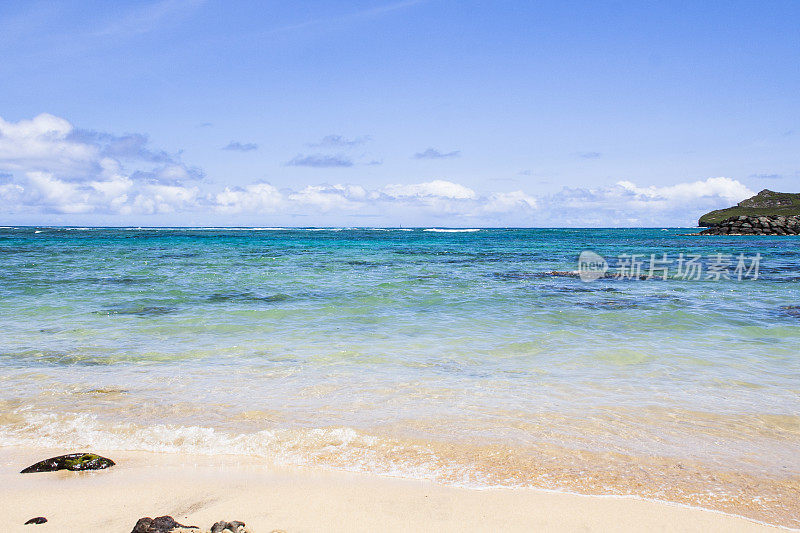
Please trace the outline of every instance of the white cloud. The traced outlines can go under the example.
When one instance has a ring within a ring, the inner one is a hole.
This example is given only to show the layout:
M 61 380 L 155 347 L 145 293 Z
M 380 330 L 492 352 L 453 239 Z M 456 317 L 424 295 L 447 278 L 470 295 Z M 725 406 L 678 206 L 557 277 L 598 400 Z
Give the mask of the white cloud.
M 24 191 L 22 186 L 12 183 L 0 184 L 0 202 L 3 204 L 13 204 L 18 203 Z
M 77 171 L 88 171 L 98 156 L 97 146 L 70 140 L 69 136 L 73 129 L 69 122 L 61 118 L 48 114 L 41 114 L 30 120 L 21 120 L 15 123 L 0 120 L 0 168 L 11 171 L 47 170 L 56 167 L 66 173 L 73 174 Z
M 46 209 L 51 209 L 66 213 L 84 213 L 91 210 L 91 204 L 88 203 L 90 191 L 83 189 L 77 184 L 60 180 L 49 173 L 38 171 L 26 172 L 29 186 L 28 191 L 33 198 L 35 202 Z
M 368 189 L 358 185 L 340 184 L 307 185 L 295 190 L 289 189 L 281 191 L 269 184 L 259 183 L 242 188 L 227 188 L 209 196 L 209 204 L 217 213 L 285 213 L 313 215 L 342 213 L 353 214 L 364 212 L 394 213 L 398 216 L 421 213 L 437 217 L 446 215 L 458 218 L 500 215 L 515 212 L 529 215 L 536 207 L 536 200 L 520 191 L 482 195 L 463 185 L 443 180 L 429 182 L 389 185 L 375 189 Z
M 273 186 L 267 183 L 255 183 L 243 188 L 231 188 L 227 187 L 212 197 L 213 208 L 219 213 L 239 213 L 243 212 L 258 213 L 274 213 L 284 202 L 283 195 Z
M 199 188 L 187 186 L 182 182 L 195 180 L 200 172 L 183 164 L 177 157 L 147 148 L 148 138 L 143 135 L 114 136 L 110 134 L 76 129 L 67 120 L 45 113 L 28 120 L 9 122 L 0 118 L 0 170 L 11 179 L 0 191 L 4 207 L 18 211 L 73 214 L 82 213 L 163 213 L 193 208 L 199 196 Z
M 520 210 L 533 210 L 537 209 L 538 204 L 537 200 L 521 191 L 515 191 L 506 193 L 493 193 L 489 195 L 483 209 L 489 213 L 502 213 Z
M 639 187 L 629 181 L 621 181 L 617 183 L 618 186 L 634 194 L 639 198 L 646 201 L 651 200 L 669 202 L 685 200 L 693 200 L 699 198 L 722 198 L 731 203 L 735 203 L 756 193 L 738 181 L 724 177 L 715 177 L 706 180 L 661 187 L 652 186 L 648 187 Z
M 312 224 L 335 220 L 352 222 L 354 216 L 370 216 L 375 222 L 459 225 L 580 226 L 692 225 L 703 212 L 731 205 L 755 193 L 739 181 L 724 177 L 660 186 L 643 186 L 631 181 L 620 181 L 611 186 L 595 188 L 565 188 L 556 194 L 536 197 L 524 191 L 478 191 L 454 181 L 438 180 L 393 184 L 370 188 L 355 184 L 302 184 L 280 190 L 270 183 L 256 182 L 244 186 L 215 189 L 197 179 L 203 172 L 183 163 L 178 156 L 150 147 L 146 134 L 117 135 L 76 129 L 64 119 L 43 113 L 33 119 L 10 122 L 0 119 L 0 213 L 87 215 L 100 214 L 126 216 L 172 214 L 193 213 L 221 217 L 271 215 L 278 217 L 304 216 Z
M 199 190 L 195 187 L 187 187 L 179 185 L 153 184 L 145 185 L 143 192 L 136 198 L 142 198 L 142 201 L 151 202 L 152 207 L 149 213 L 169 213 L 193 208 L 196 205 L 199 194 Z
M 477 197 L 476 193 L 471 189 L 462 185 L 448 181 L 442 180 L 433 180 L 435 181 L 413 184 L 396 184 L 388 185 L 382 188 L 381 192 L 386 195 L 393 198 L 429 198 L 433 197 L 455 199 L 473 199 Z
M 708 211 L 730 206 L 756 193 L 738 181 L 724 177 L 717 177 L 699 181 L 671 185 L 641 187 L 630 181 L 621 181 L 613 186 L 593 189 L 577 188 L 565 188 L 556 194 L 541 200 L 541 204 L 546 205 L 550 225 L 585 226 L 664 226 L 693 226 L 701 214 Z
M 308 185 L 298 191 L 289 194 L 288 198 L 291 202 L 310 207 L 326 212 L 334 210 L 348 210 L 350 211 L 358 209 L 364 205 L 364 201 L 367 200 L 367 192 L 363 187 L 348 185 L 338 185 Z

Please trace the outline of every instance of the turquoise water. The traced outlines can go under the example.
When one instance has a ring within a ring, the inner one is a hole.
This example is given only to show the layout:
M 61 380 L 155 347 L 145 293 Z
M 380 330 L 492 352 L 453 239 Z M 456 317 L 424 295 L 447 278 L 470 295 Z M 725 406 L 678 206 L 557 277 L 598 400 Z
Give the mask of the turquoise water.
M 0 444 L 252 454 L 277 462 L 308 463 L 482 485 L 549 484 L 541 479 L 542 469 L 592 468 L 592 461 L 617 457 L 621 466 L 640 460 L 681 464 L 766 478 L 800 476 L 800 239 L 768 237 L 697 237 L 678 229 L 486 229 L 459 232 L 363 229 L 152 229 L 0 228 Z M 701 280 L 604 278 L 591 282 L 553 273 L 575 271 L 582 250 L 591 250 L 609 259 L 625 254 L 700 254 L 707 268 L 713 254 L 760 256 L 758 279 Z

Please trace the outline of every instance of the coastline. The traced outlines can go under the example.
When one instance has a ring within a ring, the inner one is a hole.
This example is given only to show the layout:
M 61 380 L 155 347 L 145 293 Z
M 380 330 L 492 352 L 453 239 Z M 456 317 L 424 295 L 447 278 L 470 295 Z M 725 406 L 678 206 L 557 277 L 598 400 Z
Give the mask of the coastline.
M 243 520 L 253 532 L 348 531 L 578 531 L 782 531 L 786 529 L 715 511 L 632 497 L 578 495 L 530 488 L 471 489 L 447 486 L 432 482 L 300 467 L 268 467 L 258 459 L 240 456 L 205 456 L 144 452 L 107 452 L 118 464 L 107 470 L 92 472 L 61 472 L 23 475 L 18 472 L 26 465 L 66 450 L 1 447 L 0 456 L 0 501 L 4 502 L 7 531 L 32 531 L 22 523 L 35 516 L 46 516 L 49 522 L 34 527 L 36 531 L 82 532 L 100 530 L 128 532 L 140 517 L 169 514 L 180 522 L 204 527 L 218 520 Z

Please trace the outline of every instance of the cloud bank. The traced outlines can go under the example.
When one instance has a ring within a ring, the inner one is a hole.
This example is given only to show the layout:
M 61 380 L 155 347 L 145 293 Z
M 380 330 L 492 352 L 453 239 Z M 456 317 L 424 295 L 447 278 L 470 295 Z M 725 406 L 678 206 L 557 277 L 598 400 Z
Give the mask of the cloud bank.
M 583 227 L 600 226 L 692 226 L 701 212 L 731 205 L 755 193 L 737 180 L 724 177 L 660 186 L 642 186 L 627 180 L 610 186 L 594 188 L 566 188 L 548 196 L 534 196 L 522 190 L 482 192 L 451 180 L 437 179 L 424 181 L 406 180 L 373 187 L 349 183 L 310 183 L 282 189 L 266 182 L 256 182 L 237 187 L 214 188 L 205 182 L 203 172 L 184 163 L 178 155 L 152 147 L 148 137 L 141 134 L 118 135 L 75 128 L 65 119 L 43 113 L 32 119 L 9 123 L 0 118 L 0 211 L 5 217 L 55 215 L 68 224 L 71 215 L 112 215 L 122 223 L 134 217 L 151 217 L 157 225 L 161 215 L 190 213 L 220 220 L 262 220 L 268 216 L 285 224 L 289 217 L 305 217 L 303 225 L 322 225 L 330 221 L 354 220 L 358 217 L 371 217 L 378 224 L 408 223 L 452 225 Z M 352 161 L 342 156 L 310 155 L 296 157 L 288 164 L 316 168 L 352 166 Z
M 54 213 L 95 213 L 100 212 L 124 214 L 173 212 L 193 204 L 199 194 L 197 183 L 204 177 L 201 170 L 184 164 L 179 157 L 150 147 L 147 135 L 133 134 L 120 136 L 94 131 L 76 129 L 65 119 L 43 113 L 30 120 L 7 122 L 0 118 L 0 171 L 12 175 L 0 191 L 0 199 L 6 212 L 15 211 Z
M 566 188 L 542 200 L 549 206 L 550 216 L 569 220 L 563 225 L 592 227 L 597 226 L 615 227 L 620 226 L 694 226 L 700 214 L 711 210 L 730 206 L 756 193 L 738 181 L 724 177 L 715 177 L 700 181 L 681 183 L 673 185 L 641 187 L 630 181 L 619 181 L 613 186 L 597 188 Z

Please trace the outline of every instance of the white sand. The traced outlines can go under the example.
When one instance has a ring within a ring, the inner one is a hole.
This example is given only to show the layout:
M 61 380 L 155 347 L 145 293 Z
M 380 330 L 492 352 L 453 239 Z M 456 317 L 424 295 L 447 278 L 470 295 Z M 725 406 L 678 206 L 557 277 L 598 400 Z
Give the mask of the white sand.
M 0 514 L 7 532 L 130 532 L 138 517 L 170 514 L 181 523 L 208 528 L 215 520 L 243 520 L 254 533 L 268 533 L 276 529 L 294 532 L 359 532 L 410 531 L 414 532 L 563 531 L 695 531 L 699 532 L 772 531 L 782 530 L 721 513 L 632 498 L 584 496 L 527 489 L 501 489 L 479 490 L 448 487 L 429 482 L 296 468 L 269 468 L 253 458 L 223 457 L 214 458 L 183 455 L 93 451 L 114 459 L 118 465 L 103 471 L 82 473 L 64 472 L 21 475 L 18 470 L 41 459 L 76 450 L 47 450 L 0 448 Z M 27 519 L 42 515 L 49 519 L 47 524 L 22 526 Z

